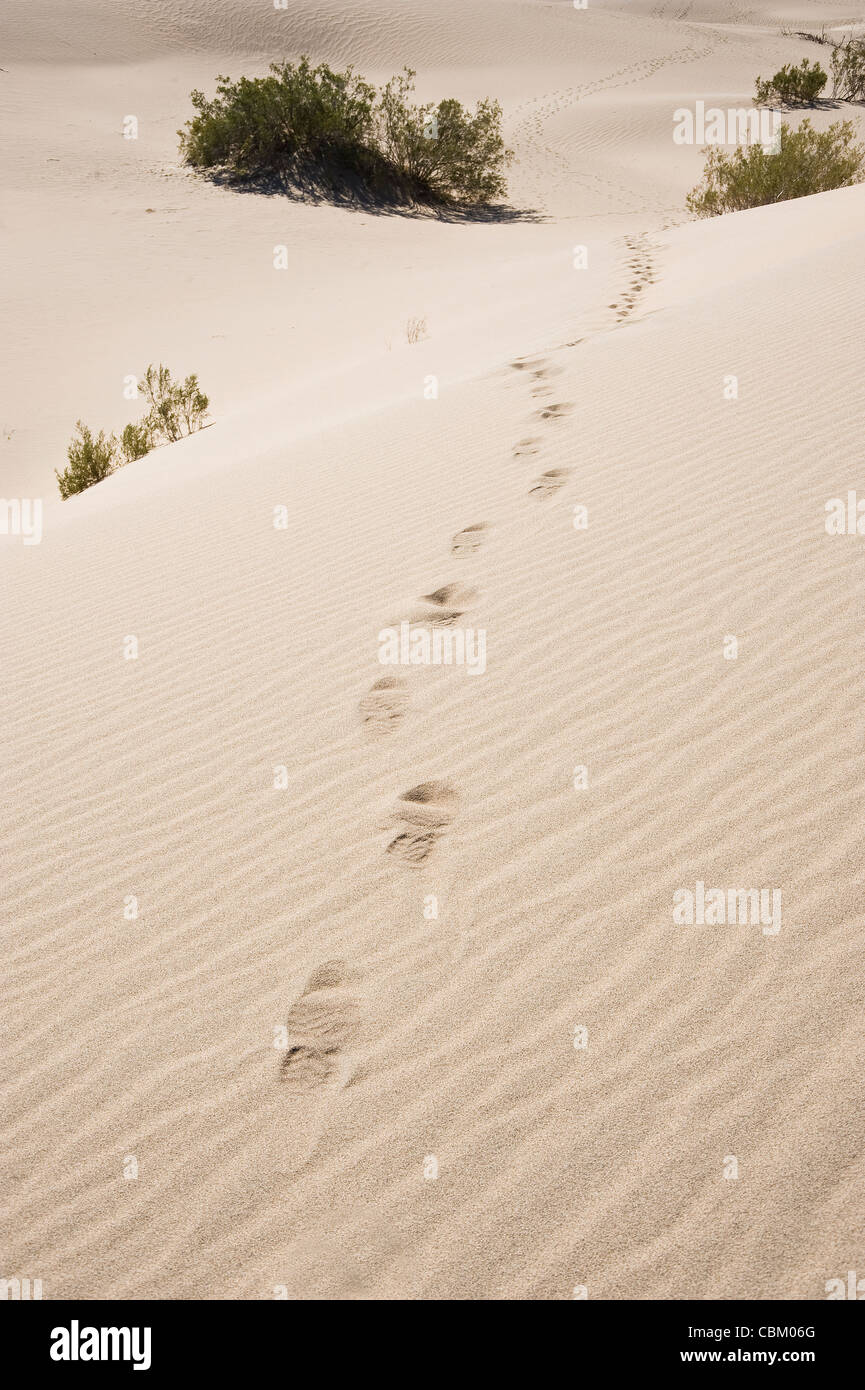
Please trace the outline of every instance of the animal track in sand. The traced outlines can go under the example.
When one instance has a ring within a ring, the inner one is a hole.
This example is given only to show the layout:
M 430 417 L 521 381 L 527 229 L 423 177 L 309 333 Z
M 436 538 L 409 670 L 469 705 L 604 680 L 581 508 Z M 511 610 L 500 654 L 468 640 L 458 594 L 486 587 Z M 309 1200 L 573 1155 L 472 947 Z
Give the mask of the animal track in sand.
M 408 694 L 405 681 L 395 676 L 385 676 L 376 681 L 361 701 L 359 707 L 364 725 L 371 731 L 377 733 L 389 732 L 395 729 L 405 715 L 408 703 Z
M 536 412 L 537 418 L 544 420 L 555 420 L 565 418 L 574 408 L 574 402 L 558 402 L 542 408 Z
M 442 781 L 432 781 L 419 784 L 401 795 L 392 814 L 393 818 L 403 826 L 402 831 L 387 845 L 387 851 L 409 866 L 418 866 L 425 861 L 455 815 L 458 799 L 457 792 L 447 783 Z
M 330 960 L 317 967 L 310 976 L 301 996 L 292 1006 L 286 1019 L 287 1047 L 280 1066 L 279 1080 L 295 1093 L 302 1094 L 313 1092 L 330 1082 L 336 1075 L 344 1048 L 354 1036 L 359 1022 L 358 1001 L 342 988 L 347 974 L 345 962 L 341 960 Z
M 477 523 L 466 527 L 452 538 L 451 551 L 452 555 L 471 554 L 476 552 L 482 544 L 484 532 L 490 529 L 487 523 Z
M 573 470 L 566 468 L 550 469 L 539 477 L 530 489 L 530 494 L 542 499 L 551 496 L 564 485 Z

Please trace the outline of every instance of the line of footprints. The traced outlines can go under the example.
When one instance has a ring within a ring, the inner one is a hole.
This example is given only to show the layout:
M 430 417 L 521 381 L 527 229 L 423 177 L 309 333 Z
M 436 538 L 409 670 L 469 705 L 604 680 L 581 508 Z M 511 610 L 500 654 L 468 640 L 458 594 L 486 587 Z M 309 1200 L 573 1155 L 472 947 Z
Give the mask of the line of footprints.
M 316 967 L 286 1019 L 286 1046 L 280 1068 L 280 1079 L 293 1093 L 313 1093 L 332 1082 L 341 1072 L 343 1053 L 355 1036 L 359 1025 L 359 1003 L 347 987 L 348 969 L 343 960 L 331 960 Z M 424 864 L 458 811 L 458 794 L 446 781 L 427 781 L 402 792 L 391 813 L 391 831 L 396 831 L 386 851 L 410 869 Z M 388 674 L 375 681 L 358 706 L 363 726 L 373 735 L 388 735 L 397 729 L 409 709 L 408 684 L 400 677 Z M 454 626 L 476 600 L 478 591 L 465 584 L 454 581 L 419 597 L 416 608 L 401 620 L 427 627 Z M 567 417 L 574 408 L 572 402 L 546 401 L 554 392 L 550 381 L 564 370 L 540 357 L 523 357 L 509 364 L 514 371 L 525 373 L 532 383 L 531 394 L 539 402 L 533 417 L 541 429 Z M 483 521 L 467 526 L 452 537 L 450 552 L 454 558 L 470 558 L 480 550 L 491 527 Z M 546 500 L 563 487 L 572 470 L 557 467 L 540 474 L 529 487 L 530 498 Z M 515 459 L 536 457 L 544 444 L 540 435 L 518 440 L 512 452 Z M 399 620 L 386 625 L 399 627 Z
M 419 784 L 401 794 L 392 814 L 399 831 L 387 846 L 387 851 L 410 867 L 422 865 L 456 814 L 457 794 L 447 782 L 432 781 Z M 369 732 L 386 734 L 395 730 L 407 713 L 409 700 L 407 683 L 400 677 L 389 674 L 378 679 L 360 702 L 360 717 Z M 402 619 L 411 625 L 454 626 L 477 599 L 477 590 L 455 581 L 418 598 L 418 607 Z M 510 364 L 512 370 L 526 374 L 532 383 L 531 394 L 539 403 L 533 417 L 540 427 L 565 419 L 574 408 L 572 402 L 545 402 L 554 392 L 550 381 L 564 370 L 541 357 L 523 357 Z M 467 526 L 451 538 L 452 557 L 472 557 L 482 546 L 490 526 L 483 521 Z M 528 496 L 539 500 L 552 496 L 564 485 L 572 470 L 565 468 L 549 469 L 533 481 Z M 544 440 L 537 435 L 517 441 L 512 452 L 515 459 L 535 457 L 540 451 Z M 388 625 L 399 627 L 399 620 Z

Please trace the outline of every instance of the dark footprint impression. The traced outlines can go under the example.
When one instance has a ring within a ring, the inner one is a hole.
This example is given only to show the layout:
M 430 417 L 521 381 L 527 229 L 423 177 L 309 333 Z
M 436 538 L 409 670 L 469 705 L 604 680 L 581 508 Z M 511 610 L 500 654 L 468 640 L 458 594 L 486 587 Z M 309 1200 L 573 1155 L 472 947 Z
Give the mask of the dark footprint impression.
M 452 583 L 441 586 L 431 593 L 420 597 L 419 601 L 427 606 L 423 609 L 415 610 L 408 618 L 408 622 L 413 626 L 438 627 L 455 625 L 469 607 L 473 605 L 477 599 L 478 595 L 475 589 L 456 583 Z
M 556 420 L 564 418 L 571 413 L 574 408 L 574 403 L 570 402 L 558 402 L 543 407 L 536 412 L 536 417 L 542 420 Z
M 451 583 L 440 587 L 431 593 L 420 597 L 425 602 L 440 607 L 450 607 L 459 606 L 463 612 L 476 601 L 478 595 L 475 589 L 455 583 Z
M 483 533 L 489 529 L 487 523 L 478 523 L 466 527 L 452 538 L 451 551 L 452 555 L 474 554 L 480 547 L 484 538 Z
M 529 375 L 534 383 L 531 392 L 532 396 L 536 398 L 552 394 L 552 387 L 546 383 L 548 378 L 562 374 L 564 370 L 561 366 L 549 363 L 548 359 L 541 357 L 536 358 L 518 359 L 509 364 L 512 369 L 525 372 Z
M 514 446 L 512 452 L 514 458 L 531 457 L 537 455 L 540 451 L 541 440 L 537 438 L 526 438 L 517 442 Z
M 344 960 L 331 960 L 320 965 L 312 972 L 300 998 L 292 1005 L 287 1017 L 288 1046 L 280 1066 L 279 1080 L 292 1091 L 301 1094 L 312 1092 L 330 1083 L 337 1074 L 343 1050 L 355 1035 L 359 1020 L 358 1002 L 342 987 L 347 974 Z
M 425 861 L 453 818 L 458 802 L 457 794 L 447 782 L 432 781 L 417 785 L 402 794 L 393 812 L 393 818 L 404 827 L 387 847 L 388 851 L 408 866 L 417 867 Z
M 565 468 L 549 470 L 540 476 L 530 489 L 530 495 L 540 498 L 545 498 L 554 494 L 564 485 L 573 470 Z
M 359 708 L 363 723 L 370 732 L 379 733 L 391 732 L 399 725 L 406 713 L 408 704 L 408 694 L 406 683 L 402 678 L 394 676 L 384 676 L 376 681 L 360 702 Z
M 626 264 L 631 276 L 630 282 L 620 301 L 608 306 L 617 311 L 617 323 L 624 321 L 634 312 L 647 286 L 653 284 L 656 279 L 652 246 L 646 236 L 642 235 L 625 238 L 625 245 L 631 254 Z

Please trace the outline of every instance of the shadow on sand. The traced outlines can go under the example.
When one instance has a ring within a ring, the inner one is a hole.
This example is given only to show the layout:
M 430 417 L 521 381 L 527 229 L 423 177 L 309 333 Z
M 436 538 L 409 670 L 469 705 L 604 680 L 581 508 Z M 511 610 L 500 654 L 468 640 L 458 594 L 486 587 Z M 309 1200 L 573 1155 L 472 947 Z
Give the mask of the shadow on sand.
M 259 175 L 241 176 L 229 171 L 217 169 L 199 172 L 212 183 L 237 193 L 286 198 L 291 201 L 311 205 L 326 204 L 379 216 L 424 217 L 454 223 L 541 223 L 547 220 L 546 215 L 535 209 L 511 207 L 502 203 L 474 203 L 432 198 L 423 199 L 398 190 L 381 193 L 371 189 L 361 178 L 344 174 L 337 180 L 323 177 L 316 179 L 273 173 Z

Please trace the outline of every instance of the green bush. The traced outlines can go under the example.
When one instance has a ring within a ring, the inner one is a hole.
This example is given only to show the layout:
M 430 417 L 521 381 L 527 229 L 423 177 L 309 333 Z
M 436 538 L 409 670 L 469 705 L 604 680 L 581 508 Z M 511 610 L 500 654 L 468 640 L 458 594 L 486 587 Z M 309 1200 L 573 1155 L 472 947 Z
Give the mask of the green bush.
M 196 90 L 190 95 L 196 114 L 179 133 L 183 158 L 194 168 L 225 172 L 234 179 L 266 181 L 343 196 L 354 193 L 380 200 L 487 203 L 505 192 L 504 169 L 512 156 L 501 136 L 501 107 L 496 101 L 481 100 L 472 115 L 455 99 L 415 107 L 409 100 L 415 74 L 407 69 L 378 92 L 349 69 L 339 74 L 324 64 L 314 69 L 305 56 L 297 63 L 272 64 L 268 77 L 235 81 L 219 76 L 213 99 Z
M 865 101 L 865 39 L 849 37 L 834 47 L 831 60 L 833 83 L 833 96 L 841 100 L 856 102 Z
M 701 217 L 712 216 L 810 195 L 863 181 L 865 177 L 865 147 L 856 143 L 853 123 L 849 121 L 835 123 L 822 132 L 815 131 L 807 117 L 796 131 L 783 122 L 780 129 L 780 148 L 774 151 L 759 144 L 736 147 L 730 154 L 715 146 L 709 149 L 702 182 L 687 195 L 687 205 L 690 211 Z
M 408 98 L 413 89 L 414 70 L 405 69 L 403 74 L 392 79 L 383 90 L 377 109 L 381 148 L 385 156 L 414 191 L 437 200 L 455 199 L 471 203 L 487 203 L 507 192 L 503 169 L 510 158 L 501 134 L 501 105 L 496 101 L 480 100 L 473 116 L 454 98 L 419 106 L 411 105 Z
M 150 365 L 138 386 L 151 408 L 142 421 L 128 424 L 122 432 L 119 443 L 115 435 L 106 436 L 102 430 L 96 438 L 80 419 L 76 426 L 80 438 L 72 440 L 67 449 L 69 467 L 62 473 L 55 469 L 60 495 L 64 500 L 106 478 L 119 467 L 148 454 L 158 441 L 173 442 L 203 427 L 209 405 L 208 397 L 202 392 L 195 374 L 189 375 L 182 383 L 173 381 L 169 369 L 161 364 L 157 367 Z
M 139 392 L 144 395 L 151 409 L 142 426 L 154 439 L 163 436 L 170 443 L 203 427 L 210 400 L 200 390 L 197 375 L 192 374 L 182 383 L 175 383 L 168 368 L 161 364 L 157 367 L 150 365 L 138 386 Z
M 799 66 L 785 65 L 768 81 L 757 78 L 755 99 L 758 106 L 777 105 L 783 106 L 812 105 L 816 103 L 829 78 L 819 63 L 812 65 L 806 58 Z
M 120 445 L 124 462 L 131 462 L 146 455 L 152 447 L 152 437 L 147 422 L 141 425 L 130 423 L 123 430 L 120 439 Z
M 338 74 L 324 64 L 313 69 L 305 56 L 298 65 L 272 63 L 269 76 L 233 82 L 223 75 L 217 78 L 217 96 L 209 100 L 198 90 L 190 95 L 196 114 L 179 133 L 186 162 L 198 168 L 226 167 L 240 178 L 268 174 L 292 178 L 330 169 L 335 173 L 353 166 L 358 152 L 371 142 L 375 89 L 354 75 L 352 68 Z
M 102 430 L 95 439 L 90 429 L 80 419 L 75 426 L 80 438 L 71 441 L 67 449 L 69 465 L 62 473 L 55 469 L 61 498 L 65 499 L 102 480 L 113 472 L 116 465 L 117 440 L 113 434 L 107 438 Z

